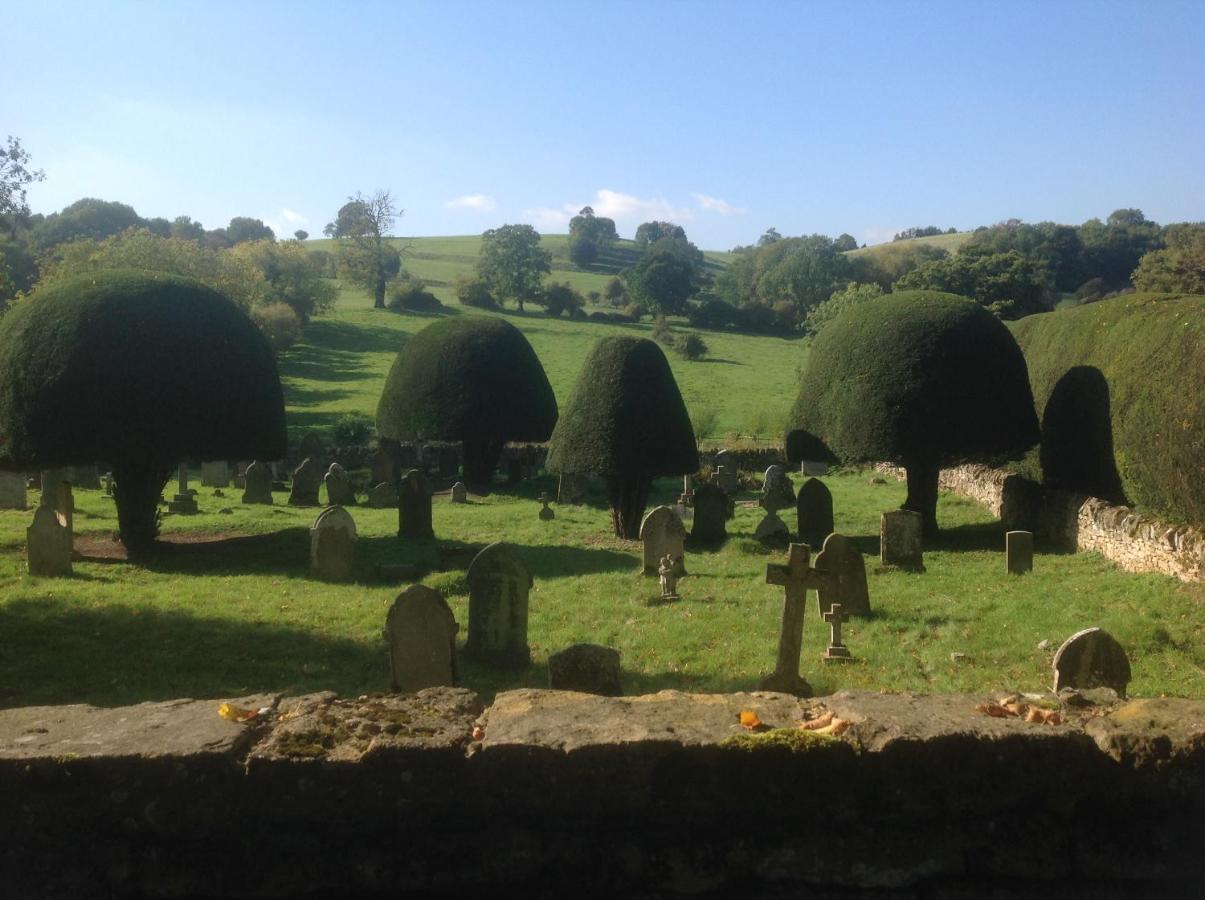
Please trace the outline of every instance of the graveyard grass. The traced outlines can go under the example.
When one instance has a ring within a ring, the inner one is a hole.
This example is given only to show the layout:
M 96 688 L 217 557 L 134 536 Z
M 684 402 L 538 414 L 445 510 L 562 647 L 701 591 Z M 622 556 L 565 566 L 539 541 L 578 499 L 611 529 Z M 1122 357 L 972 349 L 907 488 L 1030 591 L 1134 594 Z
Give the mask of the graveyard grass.
M 24 536 L 32 511 L 0 511 L 0 706 L 82 702 L 111 705 L 181 697 L 226 698 L 261 691 L 296 693 L 331 689 L 345 696 L 389 690 L 389 664 L 382 632 L 387 607 L 405 586 L 380 583 L 372 575 L 378 562 L 417 562 L 433 569 L 422 581 L 446 595 L 460 625 L 460 644 L 467 634 L 468 598 L 465 571 L 476 550 L 498 539 L 512 543 L 534 573 L 529 630 L 532 667 L 512 673 L 466 662 L 462 682 L 488 699 L 497 691 L 522 686 L 547 687 L 547 656 L 573 642 L 597 642 L 621 651 L 624 692 L 750 690 L 774 668 L 784 589 L 765 584 L 765 564 L 785 561 L 785 551 L 765 552 L 751 540 L 761 514 L 744 491 L 724 546 L 700 550 L 689 543 L 679 602 L 660 603 L 658 579 L 642 575 L 641 544 L 612 538 L 602 485 L 594 483 L 583 507 L 556 506 L 555 521 L 539 521 L 537 494 L 556 491 L 552 476 L 453 505 L 445 492 L 434 497 L 435 541 L 400 541 L 395 510 L 351 509 L 359 531 L 353 584 L 325 584 L 307 580 L 308 530 L 320 509 L 287 507 L 287 493 L 275 493 L 276 506 L 242 506 L 233 487 L 221 498 L 200 487 L 198 516 L 164 515 L 164 534 L 179 539 L 225 538 L 218 543 L 173 545 L 144 568 L 101 557 L 116 526 L 112 503 L 98 491 L 77 490 L 75 576 L 61 579 L 30 578 L 25 569 Z M 1205 588 L 1156 575 L 1123 574 L 1100 556 L 1038 553 L 1030 576 L 1005 574 L 1003 528 L 974 503 L 942 493 L 942 546 L 926 553 L 927 574 L 869 574 L 872 617 L 848 621 L 843 632 L 854 661 L 822 664 L 828 633 L 809 594 L 801 669 L 818 694 L 845 688 L 922 692 L 1048 689 L 1052 654 L 1066 637 L 1085 626 L 1100 625 L 1122 641 L 1133 663 L 1132 695 L 1205 697 Z M 879 513 L 903 501 L 903 484 L 870 484 L 870 472 L 831 475 L 837 529 L 853 538 L 874 569 Z M 656 483 L 653 501 L 671 503 L 681 482 L 667 478 Z

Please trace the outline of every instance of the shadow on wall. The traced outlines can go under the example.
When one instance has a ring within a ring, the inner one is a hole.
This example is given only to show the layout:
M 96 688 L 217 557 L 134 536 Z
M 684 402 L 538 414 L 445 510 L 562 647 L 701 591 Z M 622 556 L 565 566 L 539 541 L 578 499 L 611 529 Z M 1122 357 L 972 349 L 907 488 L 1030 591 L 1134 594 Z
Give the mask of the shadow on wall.
M 1040 459 L 1044 480 L 1048 486 L 1082 492 L 1118 504 L 1128 504 L 1115 460 L 1109 388 L 1103 372 L 1092 366 L 1077 366 L 1068 370 L 1057 382 L 1046 404 L 1041 423 Z

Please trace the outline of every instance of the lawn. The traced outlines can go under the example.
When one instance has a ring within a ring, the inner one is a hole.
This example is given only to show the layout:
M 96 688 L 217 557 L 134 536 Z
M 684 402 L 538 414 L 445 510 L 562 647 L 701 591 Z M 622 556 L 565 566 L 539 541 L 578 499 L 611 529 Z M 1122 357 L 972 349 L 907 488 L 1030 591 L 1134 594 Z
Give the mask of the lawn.
M 765 583 L 765 564 L 784 559 L 782 551 L 766 553 L 750 538 L 760 515 L 746 492 L 722 548 L 688 548 L 680 602 L 659 604 L 656 579 L 640 575 L 640 545 L 612 538 L 600 484 L 595 484 L 585 506 L 558 508 L 554 522 L 539 521 L 536 494 L 555 489 L 552 477 L 544 476 L 460 506 L 437 494 L 434 510 L 435 541 L 402 542 L 394 510 L 353 509 L 359 532 L 355 584 L 329 585 L 307 580 L 308 528 L 319 510 L 289 508 L 282 493 L 272 508 L 241 506 L 233 488 L 221 499 L 203 487 L 197 517 L 165 515 L 164 533 L 217 540 L 170 547 L 144 568 L 112 558 L 113 504 L 98 491 L 77 491 L 75 577 L 64 579 L 32 578 L 25 573 L 23 545 L 30 512 L 0 511 L 0 706 L 79 702 L 113 705 L 164 698 L 237 696 L 257 691 L 298 692 L 331 689 L 347 696 L 388 689 L 388 663 L 381 632 L 387 607 L 403 586 L 376 581 L 374 569 L 380 562 L 416 562 L 430 569 L 422 581 L 444 593 L 466 635 L 468 602 L 464 572 L 475 550 L 499 538 L 513 543 L 536 577 L 530 600 L 531 669 L 509 673 L 467 664 L 463 681 L 486 697 L 503 688 L 546 685 L 547 655 L 575 641 L 612 645 L 622 653 L 625 692 L 747 690 L 773 668 L 784 592 Z M 1128 649 L 1134 670 L 1131 694 L 1205 697 L 1205 588 L 1160 576 L 1124 574 L 1096 555 L 1038 554 L 1033 575 L 1005 575 L 1002 527 L 971 502 L 943 494 L 939 511 L 946 535 L 926 556 L 927 574 L 870 574 L 872 618 L 847 623 L 844 636 L 856 660 L 849 664 L 820 663 L 827 636 L 810 601 L 804 636 L 803 673 L 820 694 L 847 687 L 938 692 L 1044 688 L 1049 685 L 1051 653 L 1065 637 L 1086 626 L 1101 625 Z M 837 530 L 854 537 L 873 568 L 879 512 L 902 502 L 902 484 L 872 484 L 868 472 L 850 472 L 826 478 L 834 494 Z M 667 478 L 656 484 L 655 500 L 668 503 L 680 484 Z

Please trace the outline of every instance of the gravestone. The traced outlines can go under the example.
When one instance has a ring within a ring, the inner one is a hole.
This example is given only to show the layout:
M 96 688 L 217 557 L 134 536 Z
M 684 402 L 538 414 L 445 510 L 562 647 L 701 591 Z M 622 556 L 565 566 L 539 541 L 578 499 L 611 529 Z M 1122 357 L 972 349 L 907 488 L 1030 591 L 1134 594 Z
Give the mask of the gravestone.
M 880 560 L 883 568 L 895 568 L 923 572 L 922 518 L 919 513 L 903 509 L 884 512 L 881 516 L 880 543 Z
M 494 542 L 479 552 L 470 564 L 466 577 L 470 590 L 468 633 L 465 649 L 465 656 L 495 665 L 510 667 L 526 667 L 531 661 L 527 640 L 529 594 L 533 581 L 530 570 L 509 545 Z
M 244 480 L 244 492 L 242 498 L 242 504 L 255 504 L 272 505 L 273 501 L 272 492 L 272 475 L 268 466 L 260 461 L 254 461 L 247 468 L 243 476 Z
M 726 538 L 726 521 L 728 517 L 728 496 L 715 484 L 699 484 L 694 493 L 694 516 L 691 535 L 694 540 L 708 543 L 721 541 Z
M 349 476 L 339 463 L 333 462 L 330 466 L 323 479 L 327 493 L 327 506 L 352 506 L 356 505 L 355 493 Z
M 468 494 L 466 485 L 462 482 L 458 482 L 454 483 L 451 489 L 451 503 L 462 504 L 467 503 Z
M 312 457 L 321 469 L 324 465 L 327 453 L 325 442 L 316 432 L 307 432 L 302 438 L 299 445 L 298 458 L 304 461 Z
M 676 560 L 675 570 L 677 575 L 681 576 L 686 574 L 684 563 L 684 550 L 686 531 L 682 520 L 672 508 L 667 506 L 658 506 L 648 512 L 642 520 L 639 535 L 643 545 L 643 571 L 645 575 L 657 575 L 663 557 L 668 554 Z
M 727 494 L 734 494 L 740 489 L 739 474 L 735 469 L 723 465 L 715 467 L 715 477 L 714 481 L 717 486 Z
M 398 475 L 398 465 L 395 454 L 382 447 L 374 453 L 371 463 L 371 477 L 373 485 L 384 483 L 392 485 L 396 482 Z
M 11 472 L 0 472 L 0 509 L 26 510 L 28 504 L 27 495 L 27 480 L 25 475 Z
M 767 564 L 766 583 L 785 587 L 785 597 L 775 671 L 761 680 L 758 689 L 783 692 L 803 697 L 811 696 L 811 687 L 801 675 L 799 669 L 807 590 L 818 589 L 826 577 L 809 566 L 810 549 L 804 544 L 793 543 L 789 546 L 787 564 Z
M 440 478 L 454 478 L 458 474 L 460 465 L 459 454 L 455 447 L 442 447 L 438 453 L 438 470 Z
M 622 692 L 620 677 L 620 654 L 614 649 L 594 644 L 580 643 L 569 646 L 548 657 L 549 687 L 555 690 L 575 691 L 606 696 L 620 696 Z
M 795 502 L 796 496 L 791 482 L 784 468 L 780 465 L 775 464 L 768 467 L 764 474 L 763 484 L 759 504 L 770 513 L 789 507 Z
M 1056 693 L 1065 688 L 1078 688 L 1085 689 L 1103 687 L 1112 688 L 1121 697 L 1126 697 L 1126 688 L 1131 679 L 1131 668 L 1127 655 L 1117 640 L 1098 626 L 1077 632 L 1066 640 L 1056 653 L 1053 661 L 1054 677 L 1053 689 Z
M 50 577 L 70 576 L 72 572 L 71 556 L 72 552 L 71 534 L 59 515 L 49 505 L 36 508 L 32 524 L 27 529 L 27 556 L 30 575 Z
M 52 508 L 66 529 L 70 547 L 74 534 L 73 526 L 74 514 L 74 505 L 73 488 L 70 481 L 63 480 L 59 482 L 52 492 Z
M 825 539 L 823 548 L 814 560 L 814 568 L 831 576 L 819 586 L 818 595 L 819 611 L 823 613 L 833 606 L 840 604 L 846 615 L 867 616 L 871 613 L 865 564 L 862 554 L 846 536 L 834 532 Z
M 399 534 L 402 538 L 427 539 L 434 537 L 432 523 L 432 492 L 425 476 L 419 469 L 412 469 L 403 474 L 400 483 L 398 506 L 399 514 Z
M 201 485 L 216 488 L 227 488 L 230 484 L 230 471 L 229 464 L 223 460 L 203 461 L 201 465 Z
M 439 592 L 420 584 L 410 586 L 397 597 L 387 612 L 384 634 L 389 650 L 392 690 L 402 692 L 416 692 L 424 688 L 457 684 L 459 679 L 455 643 L 458 626 L 450 608 Z
M 805 475 L 812 476 L 823 476 L 828 474 L 829 466 L 826 462 L 802 461 L 800 467 L 800 472 Z
M 317 457 L 309 456 L 293 471 L 291 488 L 288 503 L 294 506 L 315 506 L 319 504 L 319 488 L 323 479 L 323 473 L 322 466 Z
M 550 521 L 555 519 L 555 512 L 549 505 L 551 499 L 547 494 L 542 492 L 537 499 L 542 505 L 537 517 L 542 521 Z
M 1025 574 L 1031 572 L 1033 568 L 1033 533 L 1028 531 L 1015 530 L 1006 533 L 1006 571 L 1011 574 Z
M 829 645 L 823 655 L 823 660 L 850 660 L 852 656 L 842 640 L 841 625 L 847 618 L 843 611 L 841 604 L 837 603 L 832 606 L 829 611 L 822 613 L 822 619 L 830 624 L 831 629 Z
M 391 482 L 380 482 L 368 492 L 367 505 L 372 508 L 392 508 L 397 506 L 399 501 L 398 492 Z
M 42 497 L 41 505 L 52 505 L 55 494 L 61 481 L 71 483 L 73 476 L 73 471 L 68 467 L 43 470 L 40 474 L 40 486 Z
M 310 555 L 309 576 L 314 579 L 327 582 L 344 582 L 352 580 L 354 547 L 357 536 L 355 523 L 351 515 L 341 506 L 330 506 L 319 514 L 310 530 Z
M 558 486 L 558 504 L 567 505 L 580 505 L 585 497 L 588 481 L 588 476 L 577 473 L 561 473 Z
M 830 491 L 824 483 L 815 478 L 809 478 L 800 488 L 796 502 L 797 524 L 799 539 L 813 548 L 821 546 L 826 537 L 834 531 L 833 499 Z
M 70 480 L 76 488 L 91 490 L 99 490 L 101 486 L 98 471 L 96 464 L 88 464 L 86 465 L 73 466 L 69 469 L 70 475 Z
M 195 491 L 190 490 L 188 483 L 188 464 L 185 460 L 178 464 L 178 489 L 172 500 L 168 505 L 169 511 L 178 514 L 191 515 L 198 513 L 198 506 L 194 495 Z

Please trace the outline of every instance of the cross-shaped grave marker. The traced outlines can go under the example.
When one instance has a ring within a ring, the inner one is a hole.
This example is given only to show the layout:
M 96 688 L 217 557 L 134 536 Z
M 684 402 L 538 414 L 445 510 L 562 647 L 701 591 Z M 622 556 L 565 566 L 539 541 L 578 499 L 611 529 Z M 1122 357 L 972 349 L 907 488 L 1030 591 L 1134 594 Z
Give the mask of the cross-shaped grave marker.
M 829 576 L 809 567 L 810 548 L 805 544 L 792 543 L 789 547 L 787 564 L 767 564 L 766 583 L 785 586 L 785 600 L 776 667 L 775 672 L 761 680 L 758 688 L 803 696 L 811 696 L 810 684 L 799 674 L 803 624 L 807 590 L 819 588 Z
M 830 623 L 831 629 L 830 644 L 821 658 L 827 660 L 847 660 L 852 658 L 849 649 L 842 643 L 841 624 L 849 618 L 843 612 L 842 604 L 836 603 L 831 606 L 829 612 L 822 614 L 824 620 Z

